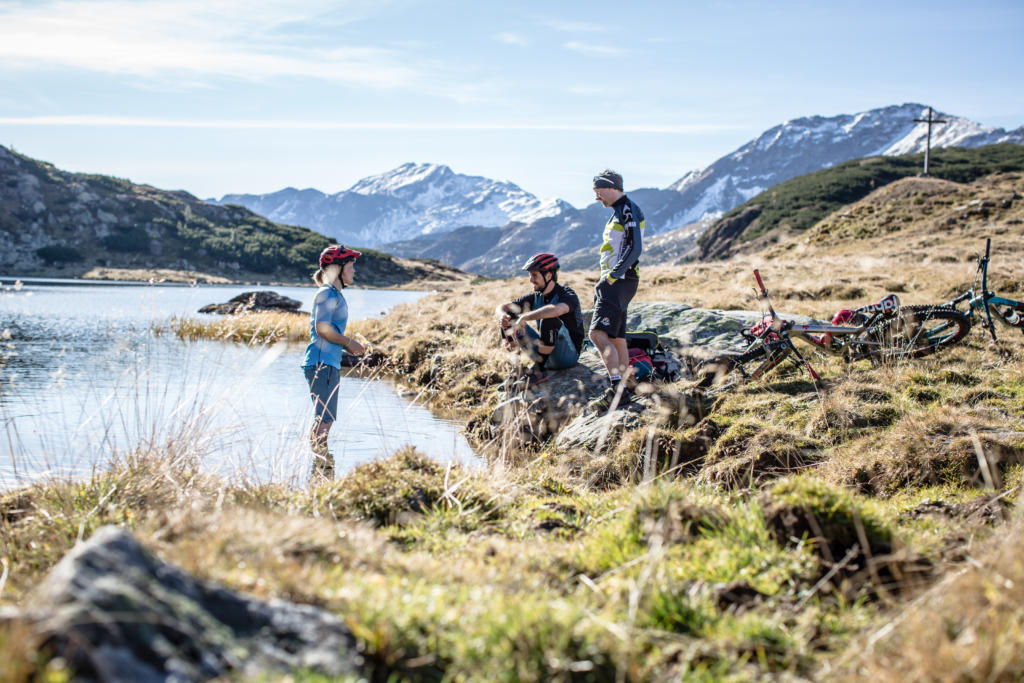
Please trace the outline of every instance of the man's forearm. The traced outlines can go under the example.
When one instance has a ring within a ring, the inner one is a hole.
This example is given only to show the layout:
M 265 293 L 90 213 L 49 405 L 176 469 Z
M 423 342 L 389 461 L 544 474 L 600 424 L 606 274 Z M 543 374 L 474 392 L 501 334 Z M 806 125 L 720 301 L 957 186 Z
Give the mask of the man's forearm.
M 568 312 L 568 307 L 564 304 L 549 304 L 525 313 L 520 316 L 520 320 L 527 321 L 550 318 L 558 317 Z
M 510 302 L 499 305 L 495 310 L 495 315 L 500 318 L 506 316 L 514 317 L 520 315 L 522 312 L 517 304 Z

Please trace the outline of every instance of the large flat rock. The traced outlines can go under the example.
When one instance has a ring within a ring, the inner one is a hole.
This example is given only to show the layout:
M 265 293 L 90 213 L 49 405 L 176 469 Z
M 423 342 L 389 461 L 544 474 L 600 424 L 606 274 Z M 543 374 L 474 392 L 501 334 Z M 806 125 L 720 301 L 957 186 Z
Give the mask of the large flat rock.
M 653 405 L 653 400 L 641 393 L 629 404 L 611 413 L 594 413 L 586 410 L 586 402 L 602 393 L 607 385 L 607 375 L 596 350 L 589 348 L 581 354 L 579 364 L 569 369 L 549 372 L 549 380 L 525 392 L 520 389 L 505 392 L 505 398 L 491 416 L 493 438 L 520 443 L 539 443 L 553 437 L 557 446 L 564 448 L 587 448 L 596 452 L 614 445 L 621 435 L 640 424 L 639 414 Z M 764 318 L 760 311 L 700 309 L 676 302 L 642 302 L 630 305 L 627 326 L 629 330 L 654 330 L 669 353 L 683 360 L 681 379 L 692 379 L 691 369 L 700 359 L 745 351 L 749 343 L 740 334 Z M 703 416 L 711 405 L 703 396 L 694 394 L 673 398 L 688 418 Z M 803 323 L 816 322 L 805 316 L 781 314 L 784 318 Z M 584 321 L 588 326 L 592 311 L 584 311 Z
M 658 333 L 665 347 L 678 353 L 685 351 L 702 350 L 712 353 L 741 352 L 748 346 L 740 333 L 744 330 L 748 330 L 765 316 L 762 311 L 736 310 L 723 310 L 695 308 L 682 303 L 662 302 L 642 302 L 630 305 L 627 326 L 629 330 L 655 329 Z M 780 317 L 803 324 L 820 322 L 806 316 L 779 312 Z

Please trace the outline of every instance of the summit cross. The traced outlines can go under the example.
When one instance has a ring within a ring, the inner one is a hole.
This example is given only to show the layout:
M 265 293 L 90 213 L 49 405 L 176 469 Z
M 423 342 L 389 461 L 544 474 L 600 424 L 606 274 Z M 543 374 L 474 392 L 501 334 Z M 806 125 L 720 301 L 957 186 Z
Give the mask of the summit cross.
M 948 123 L 945 120 L 933 118 L 933 109 L 929 105 L 928 110 L 928 114 L 926 119 L 919 118 L 913 120 L 914 122 L 927 123 L 927 135 L 926 150 L 924 158 L 923 176 L 929 176 L 929 170 L 930 150 L 932 126 L 934 124 Z

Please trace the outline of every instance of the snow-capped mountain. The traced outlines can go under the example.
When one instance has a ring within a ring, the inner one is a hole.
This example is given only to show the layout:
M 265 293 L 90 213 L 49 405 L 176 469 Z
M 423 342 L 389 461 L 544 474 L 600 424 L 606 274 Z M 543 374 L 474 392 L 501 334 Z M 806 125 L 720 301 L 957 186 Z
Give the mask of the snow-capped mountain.
M 407 163 L 389 172 L 360 180 L 348 190 L 330 195 L 314 189 L 300 190 L 290 188 L 266 195 L 226 195 L 215 203 L 239 203 L 273 220 L 308 227 L 348 243 L 364 246 L 382 246 L 400 256 L 431 255 L 455 266 L 487 274 L 512 273 L 527 256 L 542 250 L 562 254 L 595 248 L 608 212 L 596 203 L 580 210 L 561 200 L 541 200 L 511 183 L 460 174 L 443 165 Z M 927 117 L 927 106 L 912 103 L 829 117 L 817 116 L 794 119 L 776 126 L 704 168 L 691 171 L 666 188 L 629 189 L 629 193 L 645 212 L 648 236 L 691 225 L 679 233 L 692 243 L 703 225 L 777 183 L 859 157 L 924 151 L 928 125 L 914 120 Z M 974 147 L 1002 142 L 1024 143 L 1024 126 L 1010 132 L 937 111 L 933 116 L 946 122 L 932 127 L 932 146 Z M 644 256 L 647 263 L 659 261 L 657 251 Z M 460 228 L 455 245 L 447 233 Z M 579 258 L 589 258 L 587 250 Z
M 882 154 L 891 155 L 924 151 L 928 125 L 913 121 L 927 116 L 927 106 L 907 103 L 854 114 L 829 117 L 815 116 L 791 120 L 774 127 L 705 168 L 689 172 L 666 189 L 629 189 L 629 194 L 645 212 L 648 246 L 642 259 L 647 264 L 676 261 L 715 218 L 777 183 L 856 158 Z M 552 251 L 563 257 L 569 268 L 597 264 L 596 246 L 609 211 L 594 203 L 584 209 L 567 208 L 559 215 L 537 220 L 511 223 L 498 231 L 463 231 L 457 248 L 436 234 L 384 247 L 401 256 L 433 256 L 464 269 L 490 275 L 513 274 L 526 257 L 539 251 Z M 932 147 L 953 146 L 974 147 L 1002 142 L 1024 143 L 1024 126 L 1010 132 L 997 128 L 985 127 L 967 119 L 937 112 L 932 117 L 947 121 L 932 127 Z M 664 241 L 652 238 L 669 231 Z
M 720 215 L 779 182 L 859 157 L 923 152 L 926 146 L 927 124 L 914 121 L 927 117 L 928 107 L 910 102 L 854 114 L 829 117 L 814 116 L 791 120 L 774 127 L 705 168 L 689 172 L 667 188 L 680 194 L 661 210 L 666 229 Z M 932 126 L 932 147 L 956 146 L 973 147 L 1004 142 L 1024 143 L 1024 127 L 1008 132 L 1000 128 L 986 127 L 964 118 L 936 112 L 932 116 L 947 122 Z
M 220 204 L 240 204 L 274 221 L 304 226 L 346 242 L 363 246 L 375 246 L 388 242 L 413 238 L 427 234 L 447 232 L 463 226 L 500 227 L 512 222 L 530 222 L 560 213 L 571 206 L 559 199 L 542 200 L 511 183 L 455 173 L 445 165 L 407 163 L 388 172 L 362 179 L 346 191 L 328 195 L 316 189 L 297 190 L 291 187 L 265 195 L 230 194 L 212 202 Z

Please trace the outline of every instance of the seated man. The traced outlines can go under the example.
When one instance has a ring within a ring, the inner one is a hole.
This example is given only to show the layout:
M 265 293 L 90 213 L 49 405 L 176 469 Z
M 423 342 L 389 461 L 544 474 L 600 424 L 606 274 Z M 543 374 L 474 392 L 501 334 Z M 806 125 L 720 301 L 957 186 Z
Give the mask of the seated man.
M 571 367 L 577 363 L 584 339 L 584 332 L 580 302 L 572 288 L 557 283 L 558 259 L 553 254 L 539 253 L 529 259 L 522 268 L 528 272 L 534 292 L 497 307 L 496 314 L 500 320 L 502 335 L 510 349 L 522 348 L 535 363 L 527 384 L 531 386 L 546 380 L 545 369 L 559 369 Z M 538 330 L 525 324 L 534 320 L 539 321 Z

